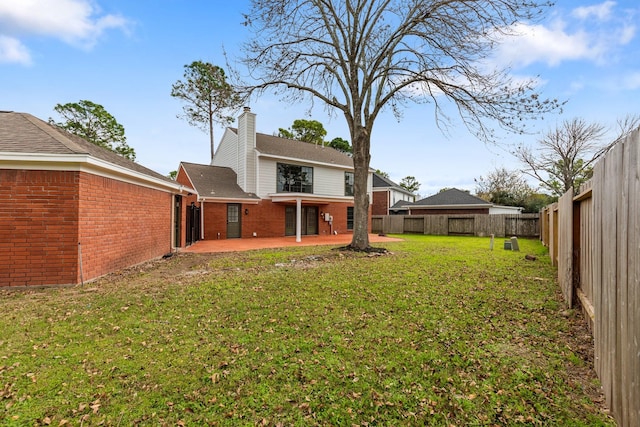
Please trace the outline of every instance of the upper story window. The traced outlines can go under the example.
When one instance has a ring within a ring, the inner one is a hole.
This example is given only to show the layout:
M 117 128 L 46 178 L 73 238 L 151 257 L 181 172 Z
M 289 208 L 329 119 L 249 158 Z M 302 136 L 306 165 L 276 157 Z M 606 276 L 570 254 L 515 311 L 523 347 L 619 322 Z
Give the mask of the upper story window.
M 277 163 L 277 192 L 288 192 L 313 193 L 313 168 L 311 167 L 296 165 L 281 163 Z
M 345 172 L 345 196 L 353 196 L 354 194 L 354 173 L 352 172 Z

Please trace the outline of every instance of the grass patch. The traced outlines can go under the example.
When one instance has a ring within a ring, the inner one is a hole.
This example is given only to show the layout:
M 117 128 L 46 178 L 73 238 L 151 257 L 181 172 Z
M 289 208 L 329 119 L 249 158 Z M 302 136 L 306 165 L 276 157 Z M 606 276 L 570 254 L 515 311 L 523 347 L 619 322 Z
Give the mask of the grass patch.
M 578 312 L 564 310 L 545 249 L 536 241 L 520 240 L 521 252 L 489 250 L 489 238 L 403 236 L 406 241 L 384 245 L 391 253 L 377 255 L 338 251 L 330 247 L 305 247 L 207 255 L 185 254 L 117 273 L 83 287 L 0 293 L 3 316 L 0 320 L 0 424 L 5 425 L 359 425 L 615 425 L 604 410 L 591 364 L 591 343 Z M 526 253 L 538 255 L 537 262 L 523 259 Z

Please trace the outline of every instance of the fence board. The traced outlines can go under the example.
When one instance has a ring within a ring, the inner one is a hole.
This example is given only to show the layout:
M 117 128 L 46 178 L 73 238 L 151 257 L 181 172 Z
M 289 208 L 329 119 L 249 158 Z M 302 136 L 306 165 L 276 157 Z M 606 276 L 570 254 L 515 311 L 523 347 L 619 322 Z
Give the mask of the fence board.
M 575 282 L 578 287 L 582 292 L 589 307 L 585 307 L 589 315 L 590 328 L 593 332 L 593 323 L 595 314 L 593 308 L 594 293 L 592 275 L 592 258 L 589 253 L 589 249 L 593 247 L 593 199 L 590 197 L 579 202 L 579 233 L 580 249 L 578 254 L 579 270 Z
M 573 207 L 573 192 L 570 190 L 561 197 L 558 202 L 558 218 L 557 222 L 558 226 L 557 233 L 558 239 L 557 252 L 556 256 L 558 261 L 558 281 L 562 291 L 565 302 L 568 307 L 572 307 L 573 303 Z
M 605 384 L 608 376 L 605 370 L 605 349 L 602 344 L 603 340 L 605 323 L 605 314 L 602 309 L 603 303 L 603 296 L 602 277 L 603 275 L 601 258 L 603 249 L 603 214 L 604 170 L 605 166 L 604 162 L 600 162 L 595 165 L 593 172 L 592 187 L 594 213 L 593 236 L 593 246 L 589 249 L 585 248 L 589 256 L 592 260 L 592 278 L 594 294 L 593 296 L 594 314 L 595 319 L 593 332 L 594 336 L 594 368 L 600 379 L 603 392 L 606 387 Z
M 414 216 L 416 217 L 408 216 L 404 216 L 403 231 L 405 233 L 417 233 L 424 234 L 425 225 L 423 217 Z
M 619 369 L 619 377 L 623 384 L 626 383 L 622 379 L 634 376 L 632 370 L 633 359 L 628 352 L 629 345 L 628 340 L 630 336 L 629 329 L 634 325 L 630 322 L 632 315 L 629 310 L 629 292 L 631 287 L 628 279 L 629 253 L 629 217 L 635 214 L 629 212 L 629 190 L 632 173 L 630 169 L 632 161 L 632 144 L 627 140 L 624 144 L 619 144 L 621 171 L 618 175 L 619 183 L 618 187 L 620 195 L 617 199 L 617 255 L 617 269 L 616 274 L 617 292 L 618 331 L 616 355 L 616 365 Z M 629 409 L 632 402 L 630 399 L 631 395 L 629 387 L 616 387 L 615 393 L 620 393 L 620 398 L 619 410 L 622 423 L 626 424 L 631 415 Z
M 424 233 L 430 235 L 447 235 L 448 231 L 448 217 L 445 215 L 424 215 L 425 229 Z
M 448 235 L 469 235 L 473 236 L 475 232 L 474 223 L 474 217 L 449 217 L 448 222 Z
M 540 217 L 541 227 L 540 238 L 542 242 L 545 246 L 549 247 L 550 241 L 549 231 L 550 227 L 549 225 L 550 211 L 550 207 L 546 207 L 541 210 Z
M 628 392 L 629 409 L 627 426 L 640 426 L 640 283 L 640 130 L 636 130 L 630 139 L 634 144 L 630 144 L 628 160 L 629 164 L 629 193 L 628 206 L 629 212 L 628 235 L 628 286 L 628 302 L 627 313 L 629 317 L 628 323 L 630 327 L 627 331 L 626 346 L 623 350 L 625 354 L 630 360 L 628 367 L 628 371 L 624 373 L 625 382 Z
M 605 395 L 608 395 L 608 399 L 612 412 L 620 413 L 620 389 L 614 385 L 620 380 L 619 357 L 617 353 L 617 339 L 619 335 L 618 302 L 618 295 L 616 283 L 617 279 L 617 262 L 618 258 L 616 237 L 618 236 L 618 204 L 616 199 L 620 196 L 616 193 L 620 184 L 618 177 L 622 169 L 622 152 L 621 147 L 618 143 L 608 154 L 604 160 L 605 164 L 605 176 L 603 200 L 603 216 L 609 219 L 603 222 L 602 281 L 603 293 L 603 304 L 601 308 L 606 314 L 606 324 L 603 344 L 605 348 L 605 370 L 609 373 L 610 377 L 606 384 Z
M 404 221 L 403 216 L 387 216 L 387 217 L 389 221 L 389 231 L 385 231 L 385 233 L 392 233 L 396 234 L 398 233 L 402 234 L 404 230 Z

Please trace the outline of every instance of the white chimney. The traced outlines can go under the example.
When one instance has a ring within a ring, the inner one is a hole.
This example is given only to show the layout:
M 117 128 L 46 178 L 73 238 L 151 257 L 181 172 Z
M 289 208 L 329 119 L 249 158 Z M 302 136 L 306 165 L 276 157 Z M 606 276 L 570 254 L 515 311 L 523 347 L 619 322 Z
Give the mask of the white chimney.
M 238 141 L 240 145 L 244 145 L 248 148 L 255 148 L 256 140 L 255 133 L 256 135 L 256 114 L 252 113 L 250 107 L 244 107 L 243 112 L 238 119 Z

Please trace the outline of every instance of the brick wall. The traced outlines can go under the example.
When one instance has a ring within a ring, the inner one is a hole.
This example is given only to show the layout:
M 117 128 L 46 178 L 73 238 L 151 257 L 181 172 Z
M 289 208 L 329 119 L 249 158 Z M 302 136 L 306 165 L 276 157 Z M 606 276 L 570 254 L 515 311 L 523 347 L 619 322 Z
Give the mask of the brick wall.
M 79 181 L 79 227 L 78 240 L 82 246 L 82 257 L 84 281 L 172 252 L 171 232 L 173 225 L 171 221 L 173 205 L 173 194 L 82 172 Z
M 0 271 L 0 286 L 29 286 L 76 283 L 78 230 L 78 194 L 79 172 L 52 171 L 0 170 Z
M 285 203 L 274 203 L 269 200 L 262 200 L 257 204 L 242 204 L 240 210 L 242 238 L 252 238 L 254 231 L 258 237 L 281 237 L 285 235 Z M 227 239 L 226 229 L 227 203 L 217 203 L 205 202 L 203 207 L 204 229 L 204 240 Z M 333 230 L 341 234 L 353 232 L 347 229 L 347 207 L 354 205 L 349 203 L 326 203 L 313 206 L 318 206 L 318 215 L 322 212 L 330 213 L 333 217 Z M 318 226 L 318 234 L 327 235 L 331 233 L 332 229 L 329 223 L 319 217 Z
M 373 215 L 387 215 L 389 206 L 388 207 L 389 191 L 375 191 L 373 193 L 371 209 Z

